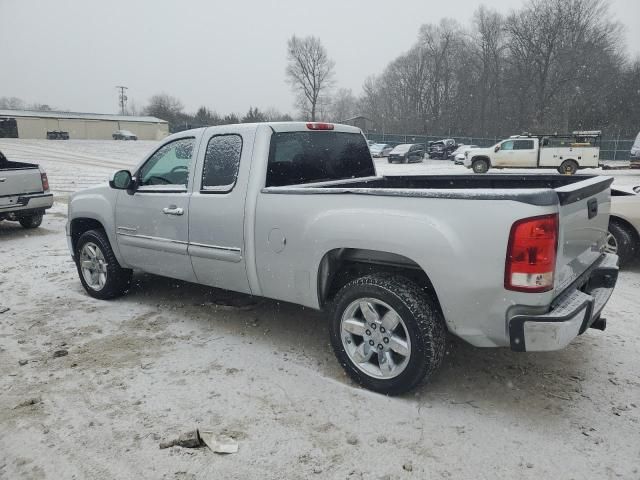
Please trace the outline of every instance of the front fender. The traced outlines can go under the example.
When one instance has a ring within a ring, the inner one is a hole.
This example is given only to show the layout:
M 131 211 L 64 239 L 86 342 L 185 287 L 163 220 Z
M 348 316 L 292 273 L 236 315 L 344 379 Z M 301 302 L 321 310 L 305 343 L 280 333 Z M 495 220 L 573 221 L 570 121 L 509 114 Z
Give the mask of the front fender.
M 121 266 L 128 267 L 120 252 L 116 236 L 115 223 L 115 208 L 119 191 L 106 186 L 100 186 L 87 189 L 72 195 L 69 201 L 67 231 L 67 235 L 71 236 L 71 225 L 74 220 L 85 218 L 94 220 L 98 222 L 102 225 L 117 259 Z

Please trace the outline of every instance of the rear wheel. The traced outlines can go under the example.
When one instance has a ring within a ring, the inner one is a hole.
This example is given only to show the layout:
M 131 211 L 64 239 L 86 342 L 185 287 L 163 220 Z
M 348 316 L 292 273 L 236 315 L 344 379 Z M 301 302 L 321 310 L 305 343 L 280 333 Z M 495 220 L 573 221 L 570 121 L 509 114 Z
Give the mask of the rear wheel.
M 638 250 L 638 246 L 634 234 L 627 226 L 612 218 L 609 223 L 607 242 L 605 252 L 617 254 L 619 258 L 619 265 L 622 267 L 629 263 L 634 257 Z
M 19 220 L 20 225 L 24 228 L 29 229 L 33 229 L 38 227 L 41 225 L 43 218 L 43 213 L 31 215 L 30 216 L 22 217 Z
M 331 343 L 338 360 L 353 380 L 371 390 L 390 395 L 397 395 L 409 390 L 428 377 L 439 367 L 444 357 L 446 338 L 446 330 L 442 316 L 434 300 L 412 281 L 404 277 L 390 274 L 372 274 L 351 281 L 339 291 L 333 303 L 330 330 Z
M 110 299 L 123 295 L 129 289 L 132 271 L 121 267 L 117 260 L 104 231 L 100 230 L 91 230 L 82 234 L 78 240 L 75 255 L 76 264 L 82 285 L 90 296 L 101 299 Z
M 489 168 L 489 164 L 487 160 L 485 159 L 477 159 L 472 161 L 472 169 L 474 173 L 482 174 L 487 172 Z
M 568 175 L 572 175 L 576 173 L 578 169 L 578 163 L 573 160 L 565 160 L 560 166 L 558 169 L 559 173 Z

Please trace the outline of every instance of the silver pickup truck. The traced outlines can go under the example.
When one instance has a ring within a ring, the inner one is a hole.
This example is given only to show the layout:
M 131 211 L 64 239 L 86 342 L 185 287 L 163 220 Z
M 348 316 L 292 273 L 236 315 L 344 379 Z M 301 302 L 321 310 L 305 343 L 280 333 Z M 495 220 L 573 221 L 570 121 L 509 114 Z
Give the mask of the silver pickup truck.
M 49 192 L 49 186 L 46 173 L 37 165 L 29 163 L 10 161 L 0 152 L 0 221 L 4 220 L 17 221 L 25 228 L 36 228 L 41 225 L 45 210 L 53 206 L 53 194 Z
M 94 298 L 109 299 L 127 292 L 133 269 L 328 311 L 331 342 L 340 363 L 355 380 L 370 389 L 391 395 L 407 391 L 433 372 L 443 361 L 447 331 L 478 347 L 509 347 L 517 351 L 544 351 L 560 349 L 588 328 L 605 329 L 601 314 L 617 279 L 617 256 L 604 252 L 609 212 L 611 177 L 539 175 L 378 176 L 361 130 L 343 125 L 292 122 L 219 126 L 182 132 L 169 137 L 133 171 L 116 171 L 109 184 L 80 191 L 70 198 L 67 229 L 68 243 L 85 290 Z

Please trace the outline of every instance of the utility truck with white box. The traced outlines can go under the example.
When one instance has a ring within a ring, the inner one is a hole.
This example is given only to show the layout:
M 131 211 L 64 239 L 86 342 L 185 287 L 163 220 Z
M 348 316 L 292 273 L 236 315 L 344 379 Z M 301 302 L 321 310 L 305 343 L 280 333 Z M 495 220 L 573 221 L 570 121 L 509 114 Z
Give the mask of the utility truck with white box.
M 578 169 L 587 168 L 597 168 L 599 164 L 599 158 L 601 131 L 576 131 L 571 134 L 561 135 L 556 134 L 548 135 L 538 135 L 526 134 L 513 136 L 491 147 L 476 149 L 465 153 L 464 165 L 479 174 L 485 173 L 491 168 L 556 168 L 559 173 L 571 175 L 576 173 Z
M 444 357 L 447 331 L 479 347 L 509 347 L 517 351 L 544 351 L 561 349 L 589 327 L 603 329 L 606 321 L 600 316 L 617 280 L 617 256 L 605 253 L 612 178 L 605 177 L 544 175 L 438 176 L 378 176 L 365 138 L 359 129 L 343 125 L 292 122 L 217 126 L 181 132 L 170 136 L 132 171 L 116 171 L 109 184 L 74 193 L 70 198 L 67 231 L 69 247 L 84 289 L 94 298 L 109 299 L 126 293 L 136 270 L 324 310 L 329 316 L 330 341 L 340 362 L 354 380 L 375 391 L 396 395 L 412 388 L 437 369 Z M 300 309 L 300 321 L 310 321 Z

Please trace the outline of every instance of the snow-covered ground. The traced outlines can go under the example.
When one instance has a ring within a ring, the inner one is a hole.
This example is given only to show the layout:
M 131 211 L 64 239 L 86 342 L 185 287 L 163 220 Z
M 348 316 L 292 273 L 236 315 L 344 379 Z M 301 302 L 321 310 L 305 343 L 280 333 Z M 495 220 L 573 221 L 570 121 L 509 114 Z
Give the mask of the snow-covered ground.
M 147 275 L 136 275 L 131 293 L 109 303 L 92 299 L 84 293 L 67 250 L 64 232 L 67 193 L 106 179 L 112 170 L 134 166 L 155 142 L 32 141 L 0 140 L 0 148 L 10 159 L 40 162 L 49 173 L 57 201 L 40 228 L 31 232 L 9 222 L 0 223 L 0 307 L 11 308 L 0 315 L 0 478 L 155 479 L 236 478 L 449 478 L 453 479 L 640 478 L 640 265 L 623 272 L 613 296 L 604 313 L 610 322 L 605 332 L 589 330 L 563 351 L 543 354 L 518 354 L 505 349 L 477 349 L 452 338 L 444 365 L 429 384 L 402 398 L 389 398 L 355 387 L 346 377 L 331 352 L 324 315 L 305 308 L 266 300 L 261 301 L 214 289 Z M 239 453 L 221 457 L 205 449 L 157 448 L 160 441 L 197 427 L 233 435 L 239 442 Z M 378 160 L 380 173 L 468 173 L 465 169 L 440 160 L 411 165 L 390 165 Z M 614 171 L 617 185 L 640 185 L 638 174 Z M 68 356 L 53 357 L 58 350 L 67 350 Z

